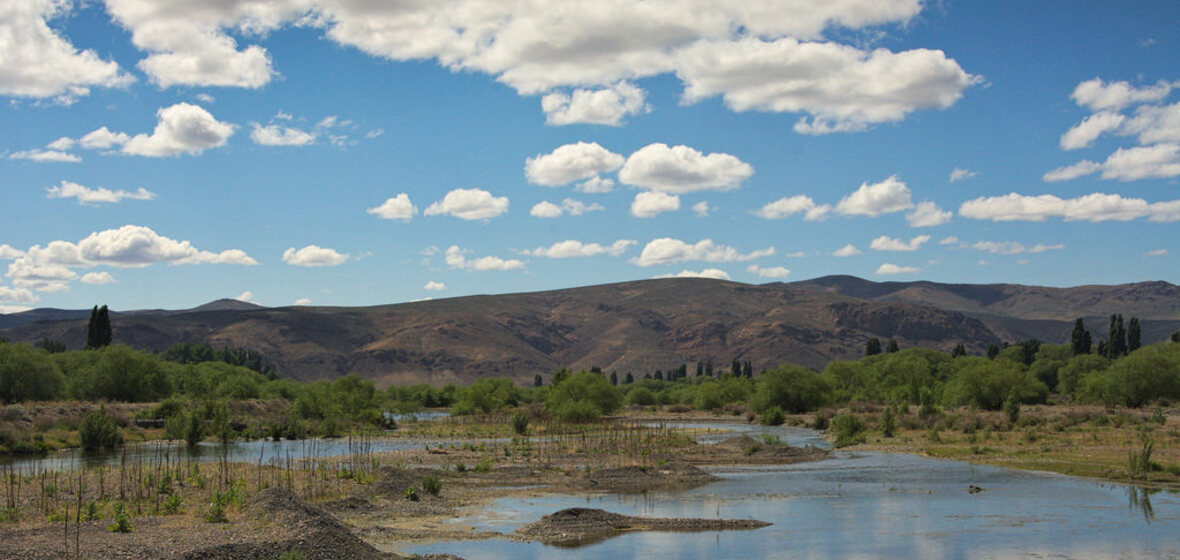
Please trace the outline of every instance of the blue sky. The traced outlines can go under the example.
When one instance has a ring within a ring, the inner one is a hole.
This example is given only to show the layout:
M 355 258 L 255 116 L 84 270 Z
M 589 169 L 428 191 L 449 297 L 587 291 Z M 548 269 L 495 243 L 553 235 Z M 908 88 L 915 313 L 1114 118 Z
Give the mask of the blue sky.
M 28 0 L 0 6 L 0 313 L 39 307 L 185 308 L 228 296 L 268 305 L 369 305 L 482 293 L 532 291 L 672 275 L 705 275 L 758 284 L 845 273 L 875 280 L 1071 285 L 1176 279 L 1180 212 L 1180 4 L 1172 2 L 947 2 L 835 0 L 817 8 L 811 1 L 459 1 L 402 5 L 374 0 L 228 0 L 224 2 Z

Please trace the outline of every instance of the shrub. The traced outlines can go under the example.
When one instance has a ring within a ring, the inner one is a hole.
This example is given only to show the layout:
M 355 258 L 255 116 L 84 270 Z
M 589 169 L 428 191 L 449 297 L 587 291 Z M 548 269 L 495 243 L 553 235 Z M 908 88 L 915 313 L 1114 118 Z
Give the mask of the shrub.
M 783 424 L 785 421 L 785 416 L 781 408 L 774 406 L 762 413 L 759 420 L 761 424 L 768 426 L 777 426 Z
M 515 434 L 523 436 L 527 433 L 529 422 L 529 417 L 522 412 L 518 411 L 513 414 L 512 419 L 512 427 Z
M 1146 476 L 1152 469 L 1151 457 L 1153 452 L 1154 441 L 1149 436 L 1143 435 L 1141 442 L 1141 449 L 1138 451 L 1133 450 L 1129 451 L 1129 469 L 1132 476 Z
M 419 480 L 419 485 L 421 486 L 422 490 L 430 494 L 437 496 L 440 494 L 442 487 L 442 483 L 438 477 L 430 476 L 426 476 Z
M 33 400 L 51 400 L 62 396 L 65 384 L 65 378 L 60 368 L 47 352 L 34 349 L 26 344 L 16 344 L 0 343 L 0 404 Z
M 119 429 L 114 420 L 107 415 L 104 406 L 97 411 L 91 412 L 86 415 L 80 427 L 80 437 L 83 450 L 94 451 L 105 449 L 113 449 L 122 443 L 122 437 Z
M 221 500 L 214 500 L 210 505 L 205 520 L 210 523 L 227 523 L 228 519 L 225 512 L 225 507 Z
M 114 506 L 113 517 L 114 523 L 107 527 L 109 531 L 119 533 L 129 533 L 133 531 L 133 527 L 131 523 L 131 518 L 124 505 L 123 502 L 117 502 Z
M 179 493 L 172 493 L 165 501 L 163 505 L 163 513 L 166 515 L 174 515 L 180 513 L 180 508 L 182 504 L 182 500 Z
M 480 473 L 487 473 L 491 471 L 493 467 L 493 462 L 490 458 L 485 456 L 480 459 L 477 463 L 474 468 L 475 472 Z
M 796 366 L 783 366 L 763 373 L 756 382 L 756 389 L 751 400 L 752 407 L 759 412 L 764 412 L 775 406 L 789 413 L 802 413 L 819 408 L 830 401 L 832 390 L 828 382 L 818 373 Z
M 415 502 L 419 501 L 420 497 L 419 496 L 416 487 L 410 486 L 405 489 L 404 496 L 407 500 Z
M 831 427 L 835 434 L 835 447 L 839 448 L 866 442 L 866 437 L 865 433 L 866 428 L 863 422 L 854 414 L 845 414 L 834 417 L 831 422 Z
M 637 405 L 646 406 L 654 404 L 655 398 L 652 392 L 648 389 L 644 387 L 636 387 L 627 392 L 626 402 L 630 405 Z
M 883 437 L 888 438 L 893 438 L 896 430 L 896 418 L 893 406 L 888 406 L 884 411 L 881 418 L 881 425 Z
M 583 372 L 574 375 L 559 384 L 551 387 L 545 399 L 545 408 L 560 420 L 570 422 L 583 422 L 595 420 L 602 415 L 616 412 L 622 406 L 622 395 L 618 388 L 612 385 L 600 374 L 589 372 Z
M 1009 423 L 1015 425 L 1020 417 L 1020 402 L 1014 390 L 1003 403 L 1003 411 Z

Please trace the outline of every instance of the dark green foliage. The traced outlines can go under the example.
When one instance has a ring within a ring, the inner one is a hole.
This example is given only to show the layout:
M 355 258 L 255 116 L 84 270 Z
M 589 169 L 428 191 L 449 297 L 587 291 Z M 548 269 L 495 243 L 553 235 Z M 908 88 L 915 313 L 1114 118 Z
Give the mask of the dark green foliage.
M 1016 347 L 1018 348 L 1017 356 L 1018 360 L 1026 366 L 1031 365 L 1035 359 L 1036 355 L 1040 348 L 1041 342 L 1036 339 L 1030 339 L 1016 343 Z
M 122 444 L 122 436 L 116 422 L 106 414 L 105 407 L 101 407 L 98 411 L 91 412 L 86 415 L 79 429 L 79 435 L 83 449 L 87 451 L 96 451 L 104 449 L 112 449 Z
M 123 502 L 116 502 L 114 506 L 113 515 L 113 519 L 114 523 L 107 527 L 110 532 L 121 533 L 129 533 L 133 531 L 130 514 L 127 511 Z
M 629 372 L 625 376 L 624 380 L 624 384 L 629 384 L 627 385 L 634 383 L 634 379 L 633 375 Z
M 86 400 L 107 400 L 129 402 L 148 402 L 160 400 L 172 394 L 173 387 L 160 361 L 153 356 L 122 345 L 113 345 L 93 351 L 97 357 L 89 367 L 82 367 L 72 373 L 72 392 L 75 397 Z
M 537 373 L 534 377 L 534 387 L 541 387 L 543 384 L 543 380 L 541 375 Z
M 1075 322 L 1074 328 L 1071 334 L 1071 349 L 1074 356 L 1085 354 L 1089 354 L 1092 346 L 1092 339 L 1089 331 L 1085 329 L 1083 318 L 1078 318 Z
M 573 373 L 568 369 L 562 369 L 555 373 L 553 377 L 551 382 L 551 386 L 556 386 L 558 385 L 570 377 Z
M 1122 315 L 1118 314 L 1116 315 L 1111 315 L 1105 354 L 1108 358 L 1114 359 L 1123 356 L 1127 354 L 1127 334 Z
M 1110 361 L 1100 355 L 1092 354 L 1083 354 L 1074 357 L 1058 370 L 1058 384 L 1057 389 L 1060 394 L 1074 395 L 1077 391 L 1082 379 L 1090 373 L 1103 370 L 1109 366 Z
M 875 338 L 870 338 L 866 344 L 866 348 L 865 355 L 870 356 L 876 355 L 882 353 L 882 347 L 881 342 L 879 338 L 873 337 Z
M 951 405 L 971 405 L 990 410 L 999 410 L 1008 396 L 1014 392 L 1019 402 L 1030 403 L 1044 402 L 1048 394 L 1048 388 L 1029 373 L 1023 370 L 1019 364 L 1006 360 L 987 360 L 979 358 L 963 358 L 951 362 L 951 377 L 946 386 L 944 398 Z
M 623 399 L 620 391 L 600 375 L 584 372 L 572 376 L 560 385 L 551 388 L 545 399 L 545 409 L 562 421 L 582 422 L 593 420 L 602 415 L 613 413 L 621 407 Z
M 626 403 L 630 405 L 640 405 L 645 406 L 653 404 L 655 402 L 653 393 L 645 387 L 637 386 L 628 391 L 626 397 Z
M 1180 343 L 1180 331 L 1176 331 L 1178 332 L 1174 332 L 1171 336 L 1171 341 L 1174 343 Z
M 1127 329 L 1127 352 L 1129 353 L 1138 350 L 1141 346 L 1141 330 L 1139 320 L 1135 317 L 1131 317 Z
M 846 414 L 837 416 L 831 420 L 830 426 L 835 435 L 834 447 L 840 448 L 865 442 L 866 438 L 866 428 L 863 422 L 854 414 Z
M 837 403 L 852 400 L 862 401 L 918 403 L 920 387 L 937 385 L 942 379 L 942 371 L 950 361 L 946 354 L 932 350 L 912 348 L 895 353 L 872 356 L 849 362 L 830 362 L 823 375 L 835 389 L 834 399 Z
M 52 354 L 64 352 L 67 350 L 66 344 L 62 341 L 45 338 L 37 345 L 43 350 Z
M 522 436 L 527 434 L 529 422 L 529 417 L 525 413 L 517 411 L 512 415 L 512 425 L 514 433 Z
M 1141 439 L 1141 447 L 1139 451 L 1133 450 L 1129 451 L 1129 469 L 1132 476 L 1139 477 L 1143 477 L 1151 473 L 1152 468 L 1151 457 L 1153 452 L 1154 442 L 1149 436 L 1143 435 Z
M 168 418 L 165 424 L 165 437 L 170 440 L 179 441 L 185 441 L 190 447 L 196 445 L 203 439 L 205 430 L 205 423 L 202 417 L 194 411 L 177 413 Z
M 419 480 L 419 485 L 424 492 L 437 496 L 440 494 L 442 488 L 442 484 L 439 478 L 434 476 L 426 476 Z
M 1180 347 L 1168 344 L 1158 344 L 1142 348 L 1130 355 L 1112 362 L 1106 369 L 1088 374 L 1081 381 L 1078 393 L 1082 399 L 1110 405 L 1137 407 L 1144 406 L 1157 399 L 1180 399 Z
M 24 344 L 0 343 L 0 403 L 11 403 L 32 400 L 55 400 L 64 396 L 65 378 L 58 366 L 48 353 L 34 349 Z
M 1047 358 L 1043 358 L 1035 361 L 1030 366 L 1028 371 L 1038 380 L 1045 384 L 1048 388 L 1050 392 L 1055 392 L 1059 384 L 1059 372 L 1061 368 L 1065 366 L 1067 362 L 1062 360 Z
M 987 357 L 990 361 L 990 359 L 994 359 L 998 356 L 1000 352 L 1000 348 L 994 344 L 989 344 L 987 351 Z
M 113 333 L 107 306 L 103 305 L 102 307 L 95 306 L 92 310 L 88 324 L 87 333 L 86 348 L 91 349 L 101 348 L 110 345 L 113 340 Z
M 919 404 L 920 406 L 918 415 L 920 420 L 924 421 L 940 413 L 935 405 L 935 400 L 933 391 L 928 387 L 921 387 L 919 395 Z
M 896 429 L 896 415 L 893 406 L 887 406 L 881 416 L 881 427 L 883 437 L 888 438 L 894 437 Z
M 781 366 L 763 373 L 759 376 L 750 405 L 758 412 L 763 413 L 776 406 L 790 413 L 801 413 L 816 409 L 828 403 L 832 398 L 832 388 L 826 379 L 816 372 L 797 366 Z
M 502 378 L 490 378 L 480 380 L 469 386 L 458 391 L 457 397 L 451 408 L 451 413 L 456 415 L 477 414 L 484 414 L 519 404 L 521 394 L 520 389 L 516 387 L 510 379 Z M 554 390 L 560 385 L 556 374 L 549 391 Z
M 777 406 L 772 406 L 761 414 L 759 420 L 760 423 L 767 426 L 777 426 L 783 424 L 785 421 L 785 416 L 781 408 Z
M 610 382 L 612 386 L 617 386 L 618 384 L 618 377 L 616 372 L 612 371 L 610 375 Z
M 951 357 L 954 358 L 965 356 L 968 355 L 964 344 L 957 344 L 954 348 L 951 353 Z
M 886 353 L 895 353 L 899 351 L 899 345 L 895 339 L 891 338 L 888 342 L 886 349 Z
M 269 379 L 274 379 L 274 368 L 266 364 L 260 353 L 246 348 L 234 348 L 214 349 L 208 345 L 196 343 L 178 343 L 168 348 L 160 357 L 166 361 L 184 364 L 195 364 L 211 362 L 222 362 L 230 365 L 243 367 L 262 374 Z
M 1003 411 L 1008 422 L 1014 426 L 1019 419 L 1021 405 L 1019 396 L 1017 392 L 1013 390 L 1009 395 L 1003 404 Z

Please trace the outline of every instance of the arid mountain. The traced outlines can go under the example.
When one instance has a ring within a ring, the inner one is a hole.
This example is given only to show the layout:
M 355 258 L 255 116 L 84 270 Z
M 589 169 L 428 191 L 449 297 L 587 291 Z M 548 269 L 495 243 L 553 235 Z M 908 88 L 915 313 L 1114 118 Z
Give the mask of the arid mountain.
M 711 359 L 719 370 L 727 370 L 733 359 L 751 362 L 756 371 L 785 361 L 818 368 L 830 360 L 859 357 L 869 337 L 896 338 L 903 347 L 919 346 L 948 350 L 963 342 L 975 354 L 1004 340 L 1016 340 L 1036 331 L 1044 341 L 1061 342 L 1068 337 L 1075 308 L 1098 314 L 1115 308 L 1101 300 L 1103 294 L 1128 304 L 1149 297 L 1152 303 L 1122 309 L 1123 314 L 1154 318 L 1145 324 L 1145 342 L 1162 338 L 1180 325 L 1180 295 L 1175 285 L 1161 283 L 1063 289 L 1014 286 L 956 286 L 922 282 L 880 284 L 849 277 L 829 277 L 799 283 L 754 285 L 703 279 L 659 279 L 534 293 L 467 297 L 362 308 L 304 307 L 266 308 L 222 301 L 185 311 L 141 311 L 114 315 L 115 341 L 157 352 L 181 341 L 204 342 L 214 346 L 247 347 L 261 352 L 283 375 L 306 380 L 333 378 L 351 371 L 384 385 L 395 382 L 464 383 L 483 376 L 509 376 L 524 384 L 563 367 L 592 368 L 639 375 Z M 0 331 L 0 335 L 18 341 L 61 340 L 76 348 L 84 339 L 87 310 L 68 320 L 36 321 Z M 1010 313 L 1022 301 L 1037 301 L 1039 310 L 1027 317 Z M 1100 339 L 1106 325 L 1091 321 L 1090 327 Z

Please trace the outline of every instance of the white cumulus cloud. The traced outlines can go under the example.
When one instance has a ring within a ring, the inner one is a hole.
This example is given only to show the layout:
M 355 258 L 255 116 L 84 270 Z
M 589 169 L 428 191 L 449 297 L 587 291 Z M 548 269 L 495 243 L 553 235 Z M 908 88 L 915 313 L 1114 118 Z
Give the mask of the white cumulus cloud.
M 576 191 L 587 193 L 598 194 L 607 193 L 613 191 L 614 182 L 612 179 L 600 177 L 596 175 L 574 186 Z
M 314 143 L 317 135 L 300 129 L 273 124 L 262 125 L 258 123 L 251 123 L 253 129 L 250 136 L 255 143 L 266 146 L 306 146 Z
M 1118 113 L 1105 111 L 1091 115 L 1062 135 L 1060 145 L 1063 150 L 1074 150 L 1088 147 L 1099 137 L 1106 132 L 1118 130 L 1127 117 Z
M 700 271 L 684 270 L 678 273 L 661 275 L 655 278 L 701 278 L 723 280 L 730 280 L 729 274 L 723 270 L 715 268 L 707 268 Z
M 782 266 L 770 267 L 759 267 L 758 265 L 752 264 L 747 267 L 747 271 L 762 278 L 786 279 L 790 274 L 790 270 Z
M 546 124 L 557 126 L 575 124 L 592 124 L 614 126 L 621 126 L 625 117 L 647 112 L 651 109 L 645 102 L 645 92 L 632 84 L 625 82 L 620 82 L 610 87 L 594 90 L 578 88 L 571 93 L 556 92 L 545 95 L 541 100 L 542 109 L 546 116 Z
M 59 199 L 74 198 L 81 204 L 116 203 L 125 199 L 146 201 L 156 199 L 156 194 L 141 187 L 135 191 L 119 190 L 114 191 L 104 188 L 92 189 L 79 184 L 64 180 L 57 186 L 47 187 L 47 199 Z
M 524 268 L 524 262 L 514 259 L 505 259 L 493 256 L 487 256 L 471 259 L 466 256 L 469 251 L 453 245 L 445 251 L 445 261 L 450 268 L 455 269 L 478 271 L 504 271 Z
M 633 240 L 620 239 L 611 244 L 606 246 L 596 243 L 585 243 L 574 240 L 567 240 L 556 243 L 548 247 L 539 247 L 531 251 L 524 252 L 531 256 L 551 258 L 562 258 L 589 257 L 603 255 L 620 256 L 630 247 L 638 243 Z
M 694 244 L 687 243 L 681 240 L 667 237 L 652 240 L 644 248 L 639 256 L 632 259 L 632 263 L 643 267 L 690 261 L 721 262 L 734 262 L 747 261 L 772 255 L 775 251 L 774 247 L 743 253 L 733 247 L 714 243 L 711 239 L 704 239 Z
M 0 286 L 0 302 L 17 303 L 36 303 L 40 298 L 30 290 L 26 288 L 14 288 L 6 286 Z
M 429 281 L 424 285 L 423 289 L 429 291 L 442 291 L 446 289 L 445 283 L 436 281 Z
M 1130 105 L 1147 102 L 1153 102 L 1161 100 L 1169 94 L 1172 88 L 1171 84 L 1161 81 L 1154 85 L 1138 88 L 1125 81 L 1107 83 L 1099 77 L 1079 83 L 1070 96 L 1077 104 L 1095 111 L 1112 110 L 1118 110 Z
M 707 190 L 717 190 L 721 191 L 735 189 L 754 172 L 753 167 L 730 154 L 718 153 L 705 154 L 690 147 L 681 145 L 671 147 L 662 143 L 654 143 L 640 149 L 629 156 L 618 174 L 619 180 L 626 184 L 671 194 L 681 194 Z
M 543 201 L 533 206 L 530 212 L 531 216 L 543 218 L 555 218 L 567 214 L 574 216 L 579 216 L 589 212 L 605 210 L 602 205 L 595 203 L 589 204 L 569 198 L 563 200 L 561 206 L 547 201 Z
M 827 211 L 826 207 L 821 214 L 816 214 L 812 211 L 822 207 L 817 206 L 813 199 L 805 195 L 797 195 L 789 197 L 785 197 L 766 204 L 753 213 L 764 219 L 772 220 L 785 218 L 798 213 L 805 213 L 805 218 L 822 218 Z
M 680 210 L 680 196 L 667 194 L 662 192 L 655 191 L 653 192 L 641 192 L 636 195 L 630 207 L 631 215 L 640 218 L 650 218 L 662 213 Z
M 400 193 L 394 197 L 388 199 L 380 205 L 366 210 L 367 213 L 375 215 L 382 219 L 408 221 L 412 220 L 419 210 L 411 202 L 407 193 Z
M 333 249 L 320 247 L 316 245 L 309 245 L 299 249 L 289 248 L 282 255 L 283 262 L 291 265 L 305 267 L 314 267 L 337 266 L 347 261 L 349 256 Z
M 595 181 L 600 173 L 612 172 L 620 168 L 625 161 L 622 155 L 613 153 L 596 143 L 580 142 L 561 146 L 548 154 L 539 154 L 526 160 L 525 169 L 525 176 L 531 183 L 548 186 L 561 186 L 577 180 Z M 602 185 L 591 185 L 590 188 L 596 192 L 605 192 L 597 190 Z
M 114 283 L 117 280 L 109 273 L 104 271 L 102 272 L 92 272 L 84 274 L 80 279 L 81 282 L 86 284 L 99 285 Z
M 696 203 L 691 207 L 695 215 L 702 218 L 707 217 L 712 209 L 707 201 L 703 201 Z
M 77 142 L 82 147 L 86 149 L 108 149 L 114 146 L 121 146 L 127 143 L 131 139 L 130 135 L 120 132 L 112 132 L 105 125 L 81 137 Z M 58 142 L 70 139 L 62 138 Z
M 913 238 L 908 242 L 898 238 L 893 238 L 886 236 L 881 236 L 873 239 L 870 245 L 870 249 L 881 251 L 891 251 L 910 252 L 918 250 L 924 244 L 932 237 L 928 235 L 922 235 Z
M 234 125 L 218 121 L 206 110 L 198 106 L 182 102 L 157 111 L 158 121 L 152 135 L 140 134 L 130 138 L 123 145 L 122 150 L 124 154 L 152 157 L 163 157 L 184 154 L 197 154 L 209 149 L 224 145 L 234 132 Z
M 16 160 L 26 160 L 44 163 L 45 162 L 57 162 L 74 163 L 82 161 L 81 157 L 74 154 L 56 150 L 50 150 L 35 149 L 31 150 L 24 150 L 15 152 L 9 155 L 9 159 Z
M 840 257 L 848 257 L 858 255 L 863 253 L 852 244 L 848 244 L 833 252 L 833 256 Z
M 927 201 L 919 203 L 906 217 L 907 223 L 912 227 L 929 227 L 941 225 L 948 223 L 952 217 L 952 212 L 943 210 L 934 203 Z
M 59 102 L 68 103 L 89 93 L 91 87 L 123 87 L 133 82 L 134 78 L 122 70 L 114 61 L 102 60 L 94 50 L 79 50 L 49 25 L 49 21 L 67 14 L 72 4 L 59 0 L 15 0 L 4 3 L 0 10 L 0 95 L 36 98 L 56 98 Z
M 437 215 L 450 215 L 465 220 L 484 220 L 499 216 L 508 211 L 509 201 L 508 197 L 496 197 L 486 190 L 478 189 L 456 189 L 447 193 L 442 200 L 434 202 L 425 209 L 424 215 L 428 216 Z
M 875 274 L 880 275 L 916 274 L 920 272 L 920 268 L 909 266 L 902 266 L 890 263 L 883 263 L 876 269 Z
M 975 171 L 959 167 L 955 167 L 950 174 L 949 181 L 953 183 L 972 178 L 979 174 Z
M 845 215 L 861 215 L 875 217 L 883 214 L 901 211 L 913 207 L 910 190 L 897 176 L 893 175 L 883 181 L 871 184 L 866 182 L 861 185 L 857 190 L 842 198 L 835 208 L 836 212 Z
M 1049 218 L 1061 218 L 1067 221 L 1126 221 L 1143 218 L 1156 222 L 1169 222 L 1180 221 L 1180 200 L 1150 203 L 1144 199 L 1126 198 L 1118 194 L 1094 193 L 1075 198 L 1063 199 L 1053 195 L 1028 196 L 1015 193 L 994 197 L 983 197 L 966 201 L 960 206 L 959 214 L 967 218 L 996 221 L 1021 221 L 1042 222 Z

